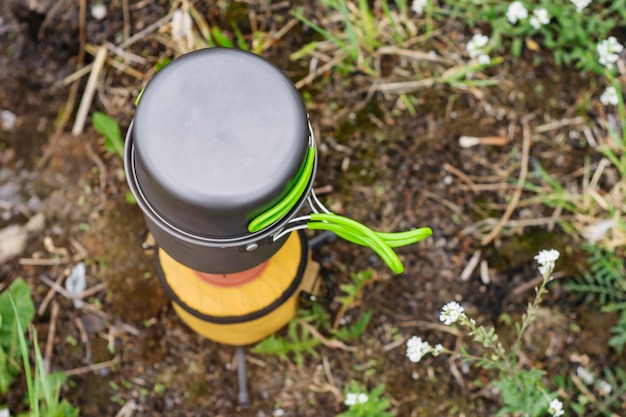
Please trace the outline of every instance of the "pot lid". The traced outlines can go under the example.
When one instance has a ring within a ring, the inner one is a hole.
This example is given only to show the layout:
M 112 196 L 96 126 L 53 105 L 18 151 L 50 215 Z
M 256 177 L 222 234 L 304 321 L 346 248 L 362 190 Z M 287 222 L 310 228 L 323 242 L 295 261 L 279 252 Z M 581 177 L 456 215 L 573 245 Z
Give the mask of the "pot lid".
M 211 48 L 193 52 L 175 60 L 159 72 L 147 86 L 139 101 L 132 129 L 132 134 L 138 185 L 151 206 L 171 223 L 191 233 L 212 237 L 229 237 L 246 235 L 249 221 L 281 199 L 296 176 L 305 158 L 309 134 L 306 111 L 298 92 L 290 80 L 276 67 L 261 57 L 237 49 Z

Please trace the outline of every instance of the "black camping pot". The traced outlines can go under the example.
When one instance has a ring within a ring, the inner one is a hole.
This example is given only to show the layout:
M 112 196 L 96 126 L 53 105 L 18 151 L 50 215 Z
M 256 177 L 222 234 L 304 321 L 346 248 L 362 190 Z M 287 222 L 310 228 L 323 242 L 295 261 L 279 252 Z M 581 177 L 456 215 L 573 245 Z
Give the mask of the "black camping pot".
M 158 245 L 177 261 L 195 270 L 219 274 L 235 273 L 257 266 L 278 251 L 288 237 L 275 238 L 297 214 L 309 195 L 315 175 L 317 159 L 315 153 L 312 171 L 304 190 L 287 212 L 270 225 L 259 231 L 249 232 L 250 220 L 281 202 L 301 175 L 310 149 L 315 147 L 306 111 L 300 96 L 294 85 L 278 68 L 259 56 L 235 49 L 211 48 L 189 53 L 173 61 L 159 72 L 148 84 L 139 99 L 134 119 L 127 133 L 125 149 L 125 169 L 130 188 Z

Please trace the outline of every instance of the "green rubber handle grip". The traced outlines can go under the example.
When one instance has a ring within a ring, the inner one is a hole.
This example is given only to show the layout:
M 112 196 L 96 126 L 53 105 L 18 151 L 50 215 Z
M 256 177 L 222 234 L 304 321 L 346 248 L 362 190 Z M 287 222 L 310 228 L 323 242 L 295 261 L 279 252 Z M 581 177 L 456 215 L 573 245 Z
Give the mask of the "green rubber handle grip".
M 297 203 L 306 189 L 312 174 L 315 160 L 315 147 L 309 147 L 307 151 L 306 158 L 304 164 L 304 168 L 297 179 L 295 183 L 284 198 L 274 206 L 269 209 L 252 220 L 248 226 L 249 233 L 254 233 L 264 229 L 284 217 Z
M 369 247 L 375 251 L 391 269 L 394 273 L 401 273 L 404 269 L 397 255 L 391 248 L 409 245 L 428 237 L 432 235 L 432 229 L 425 227 L 403 232 L 389 233 L 379 232 L 375 232 L 368 227 L 352 219 L 334 214 L 321 214 L 315 213 L 310 215 L 311 221 L 307 226 L 309 229 L 318 230 L 328 230 L 333 232 L 342 238 L 353 243 Z

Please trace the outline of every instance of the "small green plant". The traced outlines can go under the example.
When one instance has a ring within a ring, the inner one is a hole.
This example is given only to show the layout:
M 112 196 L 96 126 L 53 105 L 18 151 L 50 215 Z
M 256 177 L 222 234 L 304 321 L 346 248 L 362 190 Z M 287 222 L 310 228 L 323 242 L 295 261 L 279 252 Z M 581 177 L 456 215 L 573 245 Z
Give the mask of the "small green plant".
M 557 398 L 556 392 L 549 392 L 542 380 L 544 375 L 544 371 L 523 365 L 518 359 L 522 346 L 522 337 L 531 324 L 536 319 L 542 298 L 547 292 L 546 285 L 550 282 L 555 263 L 560 254 L 557 250 L 540 251 L 536 257 L 543 280 L 541 284 L 536 290 L 536 295 L 520 322 L 515 323 L 516 338 L 513 344 L 507 349 L 501 343 L 495 329 L 477 325 L 475 321 L 466 315 L 462 306 L 456 302 L 446 303 L 440 315 L 440 320 L 446 325 L 456 324 L 468 330 L 468 335 L 484 349 L 483 353 L 477 356 L 469 352 L 466 345 L 461 346 L 458 354 L 461 360 L 475 364 L 484 369 L 497 371 L 496 379 L 490 383 L 500 394 L 503 403 L 496 416 L 520 415 L 532 417 L 544 416 L 546 412 L 555 417 L 563 415 L 563 404 Z M 413 336 L 407 341 L 407 355 L 410 361 L 419 362 L 427 353 L 437 356 L 443 353 L 452 354 L 455 353 L 439 344 L 434 347 L 419 337 Z
M 105 141 L 104 144 L 107 151 L 118 156 L 123 158 L 124 150 L 124 141 L 120 132 L 119 126 L 116 120 L 104 113 L 100 112 L 94 112 L 92 116 L 92 123 L 97 132 L 103 136 Z
M 385 389 L 385 385 L 380 385 L 369 392 L 365 386 L 359 382 L 354 380 L 344 389 L 345 397 L 344 404 L 349 408 L 335 417 L 394 417 L 390 410 L 390 401 L 383 396 Z
M 577 282 L 567 284 L 566 288 L 586 295 L 587 300 L 591 302 L 595 301 L 601 304 L 603 312 L 615 312 L 619 313 L 618 323 L 610 329 L 613 335 L 609 341 L 609 345 L 614 347 L 620 354 L 626 344 L 626 267 L 622 258 L 614 251 L 605 250 L 593 245 L 588 245 L 584 247 L 588 254 L 588 260 L 589 266 L 582 276 L 578 277 Z
M 568 393 L 570 400 L 566 411 L 568 415 L 573 415 L 582 417 L 592 415 L 608 417 L 615 417 L 623 413 L 623 409 L 626 399 L 626 372 L 620 368 L 599 370 L 591 370 L 580 364 L 575 371 L 568 375 L 560 375 L 553 378 L 554 385 L 562 392 Z
M 312 303 L 310 308 L 302 308 L 298 311 L 298 315 L 288 323 L 286 335 L 273 334 L 256 345 L 253 349 L 253 353 L 264 354 L 274 354 L 287 361 L 291 353 L 295 362 L 300 367 L 304 362 L 304 353 L 317 357 L 316 347 L 324 342 L 345 348 L 344 342 L 349 342 L 357 339 L 363 335 L 372 317 L 372 311 L 369 310 L 360 315 L 354 323 L 342 326 L 338 323 L 348 309 L 355 307 L 360 301 L 363 287 L 373 281 L 374 274 L 370 269 L 351 274 L 352 282 L 340 286 L 343 293 L 338 299 L 340 303 L 340 308 L 334 323 L 330 320 L 329 315 L 319 303 Z M 332 336 L 334 339 L 328 340 L 317 331 L 313 328 Z
M 525 44 L 528 49 L 536 50 L 542 47 L 552 52 L 555 62 L 560 65 L 571 66 L 603 74 L 602 66 L 598 63 L 594 49 L 596 42 L 605 38 L 616 29 L 626 17 L 626 0 L 596 1 L 586 7 L 580 7 L 570 0 L 509 1 L 487 0 L 480 1 L 466 0 L 444 0 L 441 8 L 434 11 L 435 15 L 442 20 L 452 17 L 472 28 L 488 24 L 491 28 L 495 49 L 502 45 L 508 49 L 515 58 L 520 56 Z
M 9 286 L 8 290 L 0 294 L 0 394 L 7 394 L 9 387 L 21 370 L 21 366 L 19 360 L 19 337 L 18 332 L 23 329 L 17 324 L 24 323 L 27 327 L 31 323 L 34 317 L 35 309 L 32 301 L 30 289 L 26 283 L 22 278 L 18 278 Z M 17 305 L 17 310 L 14 310 L 11 303 L 11 296 Z
M 273 334 L 260 342 L 253 348 L 253 352 L 259 354 L 270 354 L 275 355 L 284 360 L 289 360 L 288 354 L 293 354 L 294 362 L 300 367 L 304 362 L 304 354 L 307 353 L 314 357 L 318 356 L 315 348 L 322 342 L 312 334 L 309 329 L 302 325 L 298 320 L 294 318 L 288 323 L 285 337 L 277 334 Z
M 59 392 L 66 379 L 66 375 L 61 372 L 48 373 L 45 369 L 40 349 L 38 344 L 36 331 L 32 329 L 32 336 L 33 354 L 35 358 L 34 375 L 32 371 L 29 356 L 29 344 L 25 335 L 26 327 L 31 325 L 35 311 L 29 287 L 22 278 L 18 278 L 11 285 L 8 290 L 0 295 L 0 392 L 5 395 L 10 384 L 17 376 L 19 371 L 23 369 L 28 391 L 27 402 L 30 408 L 29 412 L 19 414 L 18 417 L 78 417 L 79 410 L 64 400 L 60 401 Z
M 392 10 L 386 0 L 376 2 L 374 7 L 366 0 L 351 1 L 347 0 L 323 0 L 323 10 L 328 13 L 324 18 L 324 22 L 335 22 L 324 27 L 305 17 L 303 10 L 297 10 L 293 13 L 295 17 L 314 30 L 326 40 L 334 45 L 345 56 L 344 60 L 338 61 L 337 67 L 346 73 L 360 71 L 372 76 L 376 75 L 375 62 L 377 51 L 385 45 L 395 45 L 401 43 L 417 33 L 416 25 L 408 18 L 406 1 L 397 1 L 398 6 L 396 10 Z M 321 46 L 321 42 L 315 41 L 304 46 L 301 51 L 294 53 L 293 57 L 303 56 Z

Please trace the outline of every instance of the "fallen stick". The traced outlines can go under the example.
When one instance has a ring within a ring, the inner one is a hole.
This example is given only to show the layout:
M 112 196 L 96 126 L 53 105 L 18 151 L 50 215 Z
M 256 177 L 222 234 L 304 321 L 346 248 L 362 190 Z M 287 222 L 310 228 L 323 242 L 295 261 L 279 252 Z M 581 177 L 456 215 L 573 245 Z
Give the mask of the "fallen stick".
M 80 103 L 72 130 L 72 136 L 79 136 L 83 131 L 88 112 L 89 112 L 100 74 L 106 60 L 108 51 L 105 46 L 101 46 L 97 51 L 93 65 L 83 96 Z
M 500 136 L 477 137 L 469 136 L 460 136 L 459 139 L 459 145 L 464 148 L 467 148 L 479 145 L 505 146 L 507 143 L 507 138 Z
M 52 304 L 50 323 L 47 337 L 45 350 L 44 357 L 44 367 L 47 372 L 50 372 L 50 366 L 52 353 L 56 331 L 56 324 L 60 308 L 58 302 L 54 301 Z
M 524 118 L 522 119 L 523 133 L 523 138 L 522 155 L 520 173 L 514 194 L 501 219 L 490 233 L 481 240 L 481 244 L 484 246 L 492 242 L 499 233 L 503 226 L 507 223 L 517 206 L 521 197 L 524 185 L 528 172 L 528 166 L 530 142 L 530 129 L 528 125 L 528 121 Z
M 64 372 L 66 376 L 73 376 L 95 371 L 102 369 L 106 369 L 115 365 L 119 362 L 119 357 L 115 356 L 112 360 L 106 361 L 90 365 L 72 369 L 66 370 Z

